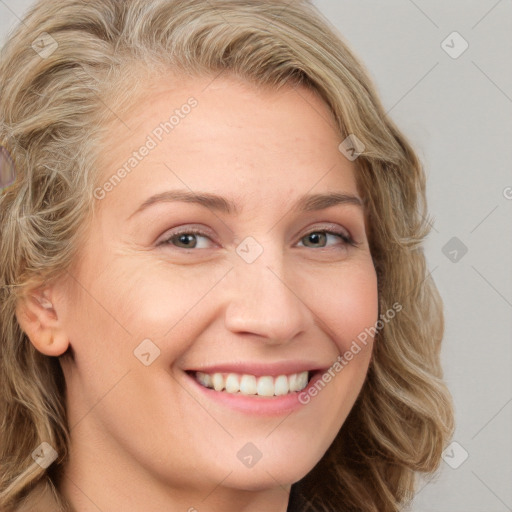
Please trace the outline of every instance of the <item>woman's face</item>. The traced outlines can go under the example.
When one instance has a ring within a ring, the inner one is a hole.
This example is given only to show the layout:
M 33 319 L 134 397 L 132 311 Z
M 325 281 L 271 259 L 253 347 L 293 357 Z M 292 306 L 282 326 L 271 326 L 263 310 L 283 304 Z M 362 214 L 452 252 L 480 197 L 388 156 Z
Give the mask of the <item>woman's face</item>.
M 348 415 L 364 382 L 372 350 L 372 339 L 315 395 L 293 391 L 312 384 L 343 354 L 362 331 L 375 324 L 378 314 L 377 280 L 367 240 L 363 208 L 357 203 L 356 168 L 337 148 L 341 141 L 326 103 L 307 89 L 288 86 L 279 90 L 259 90 L 229 77 L 183 81 L 160 80 L 110 131 L 100 162 L 101 178 L 96 193 L 99 209 L 79 258 L 53 300 L 75 357 L 62 361 L 68 388 L 67 403 L 72 436 L 70 465 L 86 490 L 95 484 L 127 493 L 131 486 L 165 485 L 169 489 L 194 489 L 205 496 L 215 488 L 258 490 L 290 484 L 305 475 L 325 453 Z M 337 193 L 338 200 L 321 199 Z

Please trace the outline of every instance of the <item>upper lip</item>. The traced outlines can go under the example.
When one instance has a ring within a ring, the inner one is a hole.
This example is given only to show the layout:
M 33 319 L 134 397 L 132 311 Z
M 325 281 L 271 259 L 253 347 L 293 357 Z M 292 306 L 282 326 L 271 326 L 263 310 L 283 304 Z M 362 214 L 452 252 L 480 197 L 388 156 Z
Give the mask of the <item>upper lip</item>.
M 309 371 L 311 372 L 328 368 L 331 365 L 324 365 L 317 362 L 295 361 L 287 361 L 268 363 L 245 362 L 241 361 L 240 362 L 222 363 L 211 365 L 198 366 L 187 368 L 186 371 L 193 372 L 199 372 L 211 374 L 216 373 L 226 373 L 247 374 L 257 376 L 272 376 L 287 375 Z

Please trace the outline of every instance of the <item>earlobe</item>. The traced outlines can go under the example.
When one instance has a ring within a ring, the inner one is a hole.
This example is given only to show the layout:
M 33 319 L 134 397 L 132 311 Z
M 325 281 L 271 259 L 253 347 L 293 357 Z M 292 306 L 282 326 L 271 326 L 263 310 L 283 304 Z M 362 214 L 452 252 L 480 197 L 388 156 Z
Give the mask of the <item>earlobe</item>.
M 68 348 L 69 342 L 63 328 L 62 323 L 59 319 L 50 295 L 49 290 L 36 290 L 24 295 L 19 300 L 16 309 L 16 318 L 21 328 L 26 334 L 36 349 L 43 354 L 50 356 L 61 356 Z

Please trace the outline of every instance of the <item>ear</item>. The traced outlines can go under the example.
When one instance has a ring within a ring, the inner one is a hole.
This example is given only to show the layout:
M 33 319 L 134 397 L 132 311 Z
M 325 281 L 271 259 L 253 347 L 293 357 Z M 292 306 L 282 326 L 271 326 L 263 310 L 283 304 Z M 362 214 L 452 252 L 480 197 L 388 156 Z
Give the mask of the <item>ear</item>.
M 27 335 L 31 342 L 38 351 L 49 356 L 60 356 L 68 349 L 69 341 L 63 329 L 62 323 L 58 318 L 52 298 L 52 288 L 36 289 L 23 295 L 18 301 L 16 309 L 16 317 L 21 328 Z

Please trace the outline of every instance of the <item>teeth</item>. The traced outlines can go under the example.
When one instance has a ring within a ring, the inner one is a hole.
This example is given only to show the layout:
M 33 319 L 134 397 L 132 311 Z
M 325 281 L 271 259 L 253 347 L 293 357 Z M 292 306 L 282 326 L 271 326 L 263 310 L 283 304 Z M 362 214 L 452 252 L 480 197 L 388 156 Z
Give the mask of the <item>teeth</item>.
M 257 377 L 253 375 L 242 375 L 234 373 L 224 374 L 220 373 L 208 374 L 201 372 L 195 372 L 195 377 L 198 382 L 205 387 L 233 394 L 254 395 L 264 396 L 268 397 L 285 395 L 294 392 L 300 391 L 307 386 L 309 378 L 309 371 L 288 375 L 280 375 L 276 377 L 268 376 Z
M 288 377 L 284 375 L 280 375 L 275 379 L 274 384 L 274 392 L 276 396 L 288 394 L 289 390 L 289 384 Z
M 261 396 L 274 396 L 274 386 L 273 377 L 269 376 L 265 376 L 259 378 L 257 382 L 257 394 Z
M 304 375 L 304 372 L 303 372 L 299 374 L 294 374 L 290 376 L 289 381 L 289 387 L 291 392 L 299 391 L 305 388 L 307 384 L 308 380 L 308 374 Z
M 227 376 L 226 380 L 226 384 L 225 388 L 228 393 L 235 393 L 239 391 L 240 389 L 240 383 L 237 375 L 235 374 L 231 373 Z
M 222 391 L 225 387 L 224 377 L 219 373 L 215 373 L 212 377 L 212 382 L 213 388 L 217 391 Z
M 210 389 L 213 385 L 211 376 L 208 374 L 198 372 L 196 375 L 197 380 L 204 386 L 206 387 L 210 387 Z
M 257 394 L 257 380 L 255 376 L 251 375 L 243 375 L 240 382 L 240 393 L 247 395 L 253 395 Z

